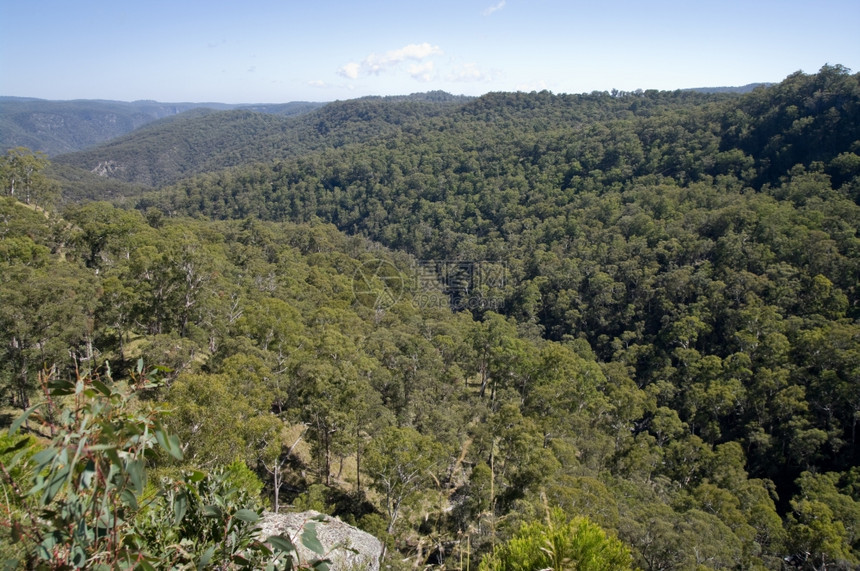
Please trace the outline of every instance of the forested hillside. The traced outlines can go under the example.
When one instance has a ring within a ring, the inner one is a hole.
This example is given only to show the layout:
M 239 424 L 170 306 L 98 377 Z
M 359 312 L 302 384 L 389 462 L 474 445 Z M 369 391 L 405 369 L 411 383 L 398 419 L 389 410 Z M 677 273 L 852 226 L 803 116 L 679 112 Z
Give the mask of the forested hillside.
M 470 101 L 437 97 L 347 100 L 286 121 L 245 111 L 215 112 L 151 128 L 64 162 L 88 169 L 93 161 L 119 166 L 106 174 L 160 188 L 125 190 L 123 201 L 70 203 L 59 216 L 22 204 L 21 190 L 0 202 L 0 384 L 5 402 L 21 409 L 36 401 L 39 370 L 67 379 L 83 369 L 131 370 L 138 359 L 161 369 L 164 384 L 144 397 L 171 410 L 164 422 L 183 444 L 183 459 L 153 458 L 152 468 L 168 473 L 188 464 L 212 471 L 239 459 L 262 479 L 266 501 L 337 514 L 384 539 L 392 568 L 479 569 L 502 569 L 561 528 L 572 538 L 593 537 L 613 558 L 606 568 L 677 569 L 854 569 L 860 559 L 860 75 L 827 65 L 817 75 L 793 74 L 777 85 L 738 95 L 651 91 L 573 95 L 493 93 Z M 18 167 L 8 159 L 2 166 L 7 196 Z M 88 193 L 66 181 L 67 199 Z
M 160 186 L 196 174 L 254 162 L 260 162 L 300 155 L 326 148 L 366 142 L 442 113 L 454 105 L 470 99 L 439 92 L 400 97 L 371 97 L 330 104 L 315 111 L 289 117 L 270 113 L 270 109 L 254 107 L 219 112 L 198 109 L 173 118 L 155 123 L 93 149 L 56 157 L 57 163 L 95 172 L 104 177 L 149 186 Z
M 54 101 L 31 98 L 10 97 L 0 96 L 0 148 L 11 148 L 20 146 L 43 152 L 50 156 L 78 151 L 126 134 L 154 121 L 175 116 L 196 109 L 225 110 L 240 107 L 263 113 L 285 116 L 301 114 L 322 107 L 322 103 L 296 102 L 273 105 L 247 105 L 243 106 L 214 103 L 167 103 L 151 101 L 128 102 L 95 100 Z

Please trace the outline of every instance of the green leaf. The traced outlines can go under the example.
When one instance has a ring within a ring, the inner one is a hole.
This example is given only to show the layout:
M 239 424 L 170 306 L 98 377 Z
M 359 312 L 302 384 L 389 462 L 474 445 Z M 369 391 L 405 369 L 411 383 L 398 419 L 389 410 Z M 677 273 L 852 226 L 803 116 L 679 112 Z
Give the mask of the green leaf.
M 296 551 L 295 546 L 289 538 L 282 535 L 276 536 L 270 536 L 266 541 L 266 543 L 270 544 L 274 549 L 283 552 L 288 553 Z
M 139 508 L 135 494 L 129 489 L 123 489 L 120 495 L 122 502 L 129 507 L 134 511 L 137 511 Z
M 188 505 L 188 494 L 184 491 L 178 494 L 174 499 L 173 505 L 174 517 L 174 525 L 177 526 L 181 523 L 186 513 Z
M 168 374 L 173 372 L 172 368 L 162 365 L 157 365 L 150 370 L 147 376 L 152 377 L 159 374 Z
M 73 565 L 77 568 L 83 568 L 87 560 L 87 555 L 85 551 L 81 545 L 75 545 L 72 550 L 72 561 Z
M 205 479 L 206 475 L 204 472 L 195 470 L 195 472 L 194 470 L 188 480 L 192 483 L 197 483 Z
M 46 534 L 41 544 L 37 548 L 39 555 L 42 559 L 49 560 L 54 549 L 54 547 L 61 543 L 58 541 L 57 532 Z
M 208 505 L 203 507 L 203 512 L 205 517 L 209 517 L 222 518 L 223 516 L 223 511 L 219 506 L 215 505 Z
M 122 467 L 122 462 L 115 447 L 110 448 L 105 450 L 105 454 L 110 460 L 112 464 L 118 468 Z
M 183 455 L 178 437 L 174 435 L 167 435 L 163 429 L 159 428 L 155 430 L 156 439 L 162 448 L 177 460 L 183 460 Z
M 12 543 L 18 543 L 24 537 L 23 532 L 23 528 L 20 522 L 14 519 L 11 523 L 11 535 Z
M 47 485 L 41 501 L 42 505 L 46 505 L 50 503 L 64 485 L 65 484 L 70 471 L 70 465 L 66 465 L 54 473 L 47 481 Z
M 175 435 L 171 435 L 168 437 L 168 441 L 171 447 L 170 453 L 175 459 L 182 460 L 184 456 L 182 451 L 180 439 Z
M 108 450 L 117 448 L 115 444 L 97 444 L 88 447 L 91 452 L 104 452 Z M 105 432 L 107 431 L 102 431 Z
M 9 435 L 14 435 L 33 412 L 44 403 L 39 404 L 35 405 L 28 409 L 20 416 L 13 422 L 9 428 Z
M 111 396 L 111 390 L 102 382 L 98 380 L 92 380 L 92 386 L 101 393 L 106 396 Z
M 137 362 L 136 368 L 136 372 L 139 376 L 141 374 L 143 370 L 144 362 L 142 358 L 139 358 Z
M 301 537 L 301 541 L 304 546 L 315 553 L 320 555 L 324 554 L 324 549 L 317 536 L 316 529 L 316 524 L 312 522 L 305 524 Z
M 236 518 L 249 523 L 254 523 L 260 520 L 260 516 L 255 511 L 248 509 L 239 509 L 235 514 Z
M 34 479 L 34 484 L 26 493 L 26 495 L 31 496 L 35 495 L 41 491 L 47 485 L 47 481 L 43 475 L 39 474 Z
M 47 448 L 36 453 L 32 458 L 32 460 L 36 465 L 37 471 L 41 471 L 44 467 L 51 463 L 58 453 L 58 450 L 54 448 Z
M 85 468 L 82 472 L 80 476 L 80 483 L 81 487 L 85 489 L 89 489 L 92 487 L 96 473 L 94 461 L 89 460 Z
M 311 566 L 315 569 L 321 571 L 330 571 L 330 567 L 331 561 L 327 559 L 323 559 L 319 560 L 316 560 L 311 563 Z
M 143 492 L 146 483 L 145 462 L 141 459 L 137 459 L 128 462 L 125 469 L 128 474 L 135 492 L 139 494 Z
M 209 566 L 214 554 L 216 545 L 212 545 L 204 551 L 199 561 L 197 567 L 199 571 Z

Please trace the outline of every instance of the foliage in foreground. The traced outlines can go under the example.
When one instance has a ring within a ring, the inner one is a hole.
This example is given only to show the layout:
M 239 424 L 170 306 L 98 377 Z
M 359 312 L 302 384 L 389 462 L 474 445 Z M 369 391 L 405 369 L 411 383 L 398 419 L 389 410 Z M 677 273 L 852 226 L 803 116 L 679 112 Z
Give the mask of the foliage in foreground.
M 546 523 L 537 521 L 523 525 L 514 537 L 494 553 L 487 555 L 482 561 L 478 571 L 525 571 L 538 569 L 556 571 L 619 571 L 631 569 L 632 558 L 629 549 L 616 538 L 608 535 L 602 528 L 585 517 L 575 517 L 569 520 L 561 509 L 555 508 L 548 514 Z
M 10 427 L 0 454 L 3 478 L 2 487 L 6 500 L 0 522 L 14 548 L 2 552 L 5 568 L 52 569 L 153 569 L 216 568 L 285 569 L 304 568 L 329 569 L 312 522 L 306 524 L 300 538 L 303 544 L 321 557 L 302 565 L 292 537 L 274 536 L 262 541 L 255 523 L 260 520 L 259 499 L 234 486 L 229 469 L 208 473 L 192 470 L 180 478 L 147 485 L 146 463 L 163 452 L 180 461 L 183 455 L 179 439 L 166 431 L 159 420 L 163 411 L 137 399 L 138 393 L 158 387 L 151 374 L 144 374 L 141 360 L 128 385 L 112 380 L 109 369 L 103 379 L 97 375 L 78 376 L 75 383 L 41 375 L 45 400 L 27 410 Z M 51 440 L 36 452 L 33 437 L 16 437 L 23 425 L 32 421 L 36 426 L 30 430 Z

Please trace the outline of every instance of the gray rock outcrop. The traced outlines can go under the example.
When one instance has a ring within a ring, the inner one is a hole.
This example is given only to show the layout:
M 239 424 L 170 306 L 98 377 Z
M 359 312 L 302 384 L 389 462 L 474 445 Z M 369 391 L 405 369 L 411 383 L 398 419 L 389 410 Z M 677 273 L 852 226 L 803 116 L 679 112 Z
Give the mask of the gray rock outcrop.
M 374 536 L 347 524 L 339 519 L 331 516 L 323 516 L 325 521 L 316 522 L 316 534 L 327 556 L 332 562 L 331 571 L 379 571 L 382 543 Z M 301 561 L 307 562 L 319 556 L 303 546 L 300 540 L 301 530 L 311 519 L 323 515 L 314 510 L 300 513 L 264 513 L 261 525 L 263 538 L 275 535 L 289 536 L 297 547 Z

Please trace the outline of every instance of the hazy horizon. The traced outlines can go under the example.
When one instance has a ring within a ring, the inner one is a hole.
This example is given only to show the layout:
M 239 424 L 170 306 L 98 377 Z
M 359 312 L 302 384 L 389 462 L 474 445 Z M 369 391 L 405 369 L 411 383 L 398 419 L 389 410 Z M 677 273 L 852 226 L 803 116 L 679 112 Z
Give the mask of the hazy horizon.
M 201 102 L 245 104 L 303 101 L 324 102 L 368 96 L 404 95 L 437 90 L 473 96 L 495 91 L 549 91 L 560 93 L 647 89 L 668 90 L 778 82 L 794 72 L 816 73 L 825 63 L 860 69 L 860 46 L 854 29 L 860 20 L 860 4 L 852 0 L 763 2 L 684 3 L 668 0 L 645 4 L 624 0 L 609 8 L 577 2 L 502 0 L 441 1 L 430 5 L 407 5 L 386 1 L 357 4 L 339 1 L 308 4 L 254 0 L 240 5 L 203 3 L 196 0 L 177 4 L 159 0 L 145 4 L 118 4 L 95 0 L 72 4 L 48 0 L 36 0 L 27 4 L 6 2 L 0 8 L 6 31 L 0 39 L 0 94 L 51 100 L 102 99 L 116 101 Z

